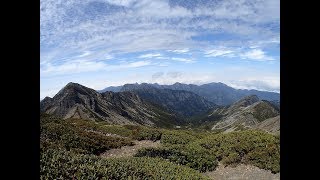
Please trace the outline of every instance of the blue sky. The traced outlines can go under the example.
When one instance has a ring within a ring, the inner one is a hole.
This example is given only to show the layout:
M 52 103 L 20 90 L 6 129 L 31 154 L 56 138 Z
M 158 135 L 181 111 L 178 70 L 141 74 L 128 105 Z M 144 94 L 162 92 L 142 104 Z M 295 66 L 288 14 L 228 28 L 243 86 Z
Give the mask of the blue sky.
M 145 82 L 149 83 L 170 84 L 177 82 L 185 83 L 202 84 L 212 82 L 222 82 L 235 88 L 252 89 L 280 92 L 280 0 L 133 0 L 40 0 L 40 100 L 46 96 L 52 97 L 64 86 L 69 82 L 76 82 L 91 88 L 99 90 L 109 86 L 121 85 L 126 83 Z

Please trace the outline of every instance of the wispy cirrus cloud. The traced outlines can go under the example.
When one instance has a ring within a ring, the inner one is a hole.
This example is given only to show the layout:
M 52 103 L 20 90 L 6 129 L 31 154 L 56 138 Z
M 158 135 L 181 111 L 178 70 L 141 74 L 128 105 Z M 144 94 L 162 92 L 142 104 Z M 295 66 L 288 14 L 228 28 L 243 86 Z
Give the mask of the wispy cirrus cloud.
M 170 50 L 167 51 L 179 54 L 184 54 L 190 51 L 188 48 L 186 48 L 182 49 Z
M 260 46 L 250 46 L 250 47 L 245 49 L 241 48 L 228 49 L 224 48 L 219 48 L 208 50 L 204 52 L 204 57 L 218 57 L 237 58 L 249 60 L 262 61 L 268 61 L 275 60 L 275 57 L 269 56 L 266 54 L 267 53 L 258 47 Z
M 40 76 L 44 78 L 47 77 L 63 75 L 74 74 L 89 72 L 107 71 L 111 71 L 124 69 L 137 68 L 152 65 L 157 65 L 153 63 L 152 62 L 148 60 L 146 61 L 122 62 L 123 63 L 115 64 L 107 64 L 103 62 L 99 61 L 68 61 L 63 63 L 57 64 L 53 64 L 49 63 L 43 64 L 41 69 L 40 70 Z
M 204 53 L 205 54 L 204 57 L 212 57 L 225 56 L 225 55 L 233 53 L 235 51 L 223 49 L 211 49 L 213 50 L 209 50 Z
M 42 92 L 50 92 L 47 87 L 51 89 L 59 89 L 67 81 L 79 81 L 89 86 L 95 84 L 105 82 L 110 79 L 111 83 L 148 80 L 144 77 L 149 73 L 161 69 L 174 69 L 191 66 L 193 62 L 198 62 L 194 64 L 202 70 L 192 68 L 193 74 L 200 79 L 219 81 L 219 78 L 223 80 L 223 75 L 215 79 L 208 69 L 206 75 L 196 76 L 197 71 L 201 71 L 211 65 L 209 59 L 218 59 L 233 58 L 244 62 L 256 60 L 256 64 L 264 65 L 271 70 L 275 69 L 278 64 L 280 38 L 279 31 L 280 25 L 279 0 L 262 1 L 258 0 L 242 0 L 238 1 L 228 0 L 219 1 L 215 0 L 200 1 L 188 0 L 72 0 L 65 1 L 60 0 L 40 0 L 40 79 Z M 184 81 L 193 76 L 181 73 L 174 81 Z M 142 70 L 147 71 L 141 76 L 126 76 L 128 69 L 133 74 Z M 238 73 L 234 73 L 233 78 L 240 80 Z M 275 63 L 273 66 L 267 65 L 265 61 Z M 96 76 L 106 78 L 103 80 L 97 80 Z M 54 79 L 59 76 L 60 80 Z M 223 66 L 228 66 L 226 62 Z
M 199 42 L 192 40 L 192 36 L 198 36 L 202 34 L 201 28 L 213 33 L 227 32 L 235 35 L 239 34 L 241 35 L 245 34 L 252 40 L 258 39 L 265 40 L 275 37 L 279 32 L 273 30 L 273 26 L 279 22 L 279 4 L 277 0 L 263 1 L 248 0 L 235 2 L 227 0 L 225 1 L 185 1 L 187 2 L 175 1 L 148 0 L 116 1 L 107 0 L 97 1 L 85 0 L 80 2 L 75 0 L 71 0 L 66 3 L 61 0 L 54 1 L 46 0 L 40 0 L 40 15 L 41 35 L 40 42 L 42 47 L 75 47 L 80 51 L 90 47 L 105 46 L 105 51 L 110 52 L 117 50 L 129 52 L 143 50 L 144 44 L 148 44 L 147 48 L 156 49 L 178 49 L 185 48 L 186 45 L 193 46 L 199 45 Z M 263 34 L 257 38 L 258 33 Z M 267 24 L 273 23 L 272 26 Z M 105 42 L 109 42 L 107 46 Z
M 138 58 L 148 58 L 161 57 L 161 54 L 159 53 L 154 54 L 150 53 L 148 54 L 144 54 L 139 56 Z
M 172 57 L 171 59 L 174 61 L 176 61 L 188 63 L 194 63 L 195 61 L 191 59 L 184 58 Z
M 147 66 L 152 64 L 151 61 L 135 61 L 137 62 L 132 62 L 130 63 L 126 66 L 123 67 L 133 68 Z

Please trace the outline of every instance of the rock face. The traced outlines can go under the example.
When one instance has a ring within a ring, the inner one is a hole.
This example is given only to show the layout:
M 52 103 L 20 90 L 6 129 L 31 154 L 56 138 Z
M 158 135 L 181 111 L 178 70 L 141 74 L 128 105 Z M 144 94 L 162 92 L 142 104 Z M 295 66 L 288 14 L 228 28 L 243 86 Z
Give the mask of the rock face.
M 181 121 L 172 114 L 160 107 L 149 103 L 143 100 L 136 94 L 132 92 L 121 92 L 117 93 L 113 92 L 109 92 L 99 93 L 94 90 L 75 83 L 69 83 L 52 98 L 46 98 L 40 102 L 40 110 L 45 113 L 52 114 L 65 119 L 68 118 L 77 118 L 97 120 L 105 121 L 112 124 L 139 124 L 151 126 L 160 125 L 173 125 Z
M 280 94 L 278 93 L 262 91 L 252 90 L 247 90 L 235 89 L 225 84 L 218 82 L 220 83 L 211 83 L 205 84 L 198 86 L 199 85 L 190 84 L 176 83 L 172 85 L 147 84 L 145 83 L 139 84 L 127 84 L 123 86 L 112 87 L 104 89 L 103 91 L 109 90 L 110 91 L 121 91 L 126 90 L 128 85 L 137 89 L 145 88 L 148 85 L 160 89 L 182 90 L 192 92 L 198 95 L 204 97 L 208 101 L 212 102 L 218 105 L 230 105 L 240 99 L 246 96 L 253 95 L 257 95 L 261 100 L 265 100 L 279 102 L 280 100 Z
M 255 95 L 251 95 L 253 96 L 248 96 L 236 102 L 230 106 L 222 107 L 211 111 L 208 115 L 208 117 L 212 116 L 216 116 L 221 117 L 215 124 L 212 128 L 214 130 L 221 129 L 231 131 L 235 129 L 240 126 L 244 128 L 254 128 L 258 126 L 262 128 L 272 124 L 271 122 L 269 123 L 263 124 L 259 126 L 259 124 L 270 118 L 275 118 L 273 117 L 279 116 L 280 121 L 280 113 L 278 108 L 274 105 L 268 101 L 263 100 L 259 100 L 259 98 Z M 268 127 L 269 129 L 273 129 L 273 127 Z M 273 124 L 276 126 L 278 124 Z M 277 127 L 274 128 L 277 129 Z
M 140 84 L 127 84 L 122 87 L 121 92 L 135 92 L 143 99 L 160 105 L 175 112 L 179 115 L 184 117 L 188 117 L 206 112 L 210 109 L 218 107 L 217 105 L 194 93 L 188 91 L 180 90 L 162 89 L 158 88 L 153 85 L 144 83 Z

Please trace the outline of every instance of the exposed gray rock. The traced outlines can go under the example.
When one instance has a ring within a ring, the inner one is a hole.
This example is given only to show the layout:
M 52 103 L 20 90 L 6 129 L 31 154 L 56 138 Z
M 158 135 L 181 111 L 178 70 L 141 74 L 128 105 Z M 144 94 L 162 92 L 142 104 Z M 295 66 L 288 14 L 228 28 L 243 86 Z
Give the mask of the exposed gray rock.
M 256 125 L 255 128 L 258 129 L 264 130 L 271 133 L 275 134 L 279 134 L 280 132 L 280 115 L 272 118 L 270 118 L 265 120 Z
M 58 92 L 53 98 L 46 98 L 40 102 L 40 110 L 45 113 L 52 114 L 65 119 L 68 118 L 78 118 L 105 121 L 112 124 L 139 124 L 151 126 L 162 124 L 172 125 L 176 124 L 177 118 L 173 115 L 156 106 L 144 101 L 136 94 L 132 92 L 121 92 L 117 93 L 111 92 L 99 93 L 94 90 L 76 83 L 68 83 L 65 87 Z
M 138 94 L 143 99 L 162 106 L 173 111 L 181 116 L 188 117 L 206 112 L 210 109 L 217 107 L 217 105 L 194 93 L 187 91 L 181 90 L 161 89 L 157 88 L 149 84 L 144 83 L 140 84 L 127 84 L 122 87 L 121 91 L 124 92 L 128 91 L 129 92 L 134 92 Z
M 255 128 L 260 123 L 267 119 L 279 116 L 280 120 L 280 113 L 278 109 L 271 103 L 267 101 L 263 100 L 259 100 L 257 96 L 253 95 L 252 96 L 248 96 L 236 102 L 230 106 L 215 109 L 210 112 L 207 116 L 218 116 L 222 117 L 216 122 L 212 128 L 213 130 L 222 129 L 229 131 L 235 130 L 239 127 L 246 128 Z

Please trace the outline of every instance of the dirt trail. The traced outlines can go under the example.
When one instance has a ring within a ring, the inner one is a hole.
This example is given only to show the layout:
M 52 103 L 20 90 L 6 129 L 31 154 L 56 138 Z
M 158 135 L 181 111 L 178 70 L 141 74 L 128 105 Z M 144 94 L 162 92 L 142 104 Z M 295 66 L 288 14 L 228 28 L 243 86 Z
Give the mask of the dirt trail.
M 135 145 L 131 146 L 124 146 L 120 148 L 116 149 L 111 149 L 101 154 L 100 156 L 108 158 L 117 157 L 127 157 L 132 156 L 138 152 L 138 148 L 139 149 L 147 147 L 159 147 L 160 145 L 160 141 L 156 141 L 156 142 L 148 140 L 144 140 L 140 141 L 134 141 Z
M 228 180 L 280 180 L 280 173 L 274 174 L 273 174 L 269 171 L 261 169 L 257 167 L 249 165 L 248 165 L 241 164 L 235 167 L 224 167 L 223 165 L 219 165 L 215 171 L 203 173 L 203 174 L 211 179 Z

